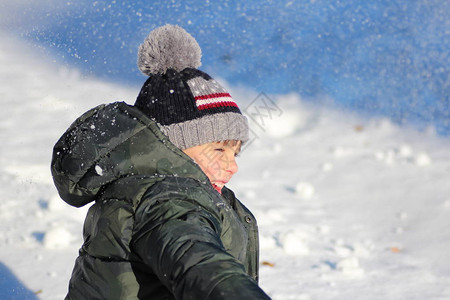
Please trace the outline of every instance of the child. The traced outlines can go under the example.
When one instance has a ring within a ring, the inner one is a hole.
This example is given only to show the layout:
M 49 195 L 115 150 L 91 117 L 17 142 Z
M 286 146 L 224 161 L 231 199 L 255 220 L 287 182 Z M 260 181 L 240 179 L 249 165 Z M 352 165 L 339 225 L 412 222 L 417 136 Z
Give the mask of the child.
M 77 207 L 94 202 L 88 212 L 84 226 L 84 243 L 75 264 L 66 299 L 270 299 L 258 286 L 258 237 L 256 221 L 250 212 L 225 185 L 237 171 L 235 156 L 248 138 L 247 120 L 226 90 L 205 73 L 199 70 L 201 51 L 195 39 L 178 26 L 166 25 L 151 32 L 139 49 L 138 65 L 141 71 L 149 76 L 140 93 L 134 106 L 119 102 L 96 107 L 85 113 L 74 122 L 55 145 L 52 162 L 52 175 L 60 196 L 68 203 Z

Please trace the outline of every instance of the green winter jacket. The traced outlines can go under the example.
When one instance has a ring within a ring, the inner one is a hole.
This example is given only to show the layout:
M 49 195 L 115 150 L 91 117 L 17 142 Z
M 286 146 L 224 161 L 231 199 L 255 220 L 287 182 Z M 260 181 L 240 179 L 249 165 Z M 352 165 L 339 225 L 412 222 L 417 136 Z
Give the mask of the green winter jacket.
M 66 299 L 86 300 L 94 299 L 270 299 L 258 286 L 258 236 L 256 222 L 249 210 L 236 199 L 232 191 L 224 188 L 222 196 L 214 190 L 206 176 L 197 165 L 162 134 L 157 124 L 135 108 L 123 102 L 99 106 L 85 113 L 73 123 L 55 145 L 51 168 L 54 181 L 60 195 L 69 204 L 78 207 L 94 202 L 88 212 L 84 227 L 84 243 L 75 264 Z

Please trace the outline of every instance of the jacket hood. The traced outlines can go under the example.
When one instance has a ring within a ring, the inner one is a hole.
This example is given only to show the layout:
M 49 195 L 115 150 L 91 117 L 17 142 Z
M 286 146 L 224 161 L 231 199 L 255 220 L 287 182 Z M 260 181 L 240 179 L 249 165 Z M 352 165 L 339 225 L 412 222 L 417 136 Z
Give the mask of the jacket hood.
M 153 176 L 161 176 L 168 175 L 193 178 L 203 182 L 209 182 L 208 178 L 194 162 L 178 148 L 172 144 L 160 130 L 156 122 L 150 119 L 136 108 L 123 102 L 118 102 L 110 104 L 98 106 L 86 112 L 75 121 L 62 136 L 54 146 L 51 167 L 52 176 L 59 194 L 64 201 L 73 206 L 80 207 L 96 199 L 99 193 L 110 183 L 120 178 L 134 175 Z

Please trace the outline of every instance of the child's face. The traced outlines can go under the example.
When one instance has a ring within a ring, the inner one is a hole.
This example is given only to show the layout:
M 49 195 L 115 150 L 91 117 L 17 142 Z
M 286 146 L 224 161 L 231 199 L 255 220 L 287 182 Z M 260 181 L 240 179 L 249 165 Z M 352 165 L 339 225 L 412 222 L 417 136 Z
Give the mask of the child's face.
M 213 142 L 185 149 L 184 152 L 196 162 L 207 176 L 216 190 L 220 193 L 223 187 L 238 170 L 235 158 L 240 151 L 241 143 L 240 141 L 232 141 L 228 142 Z

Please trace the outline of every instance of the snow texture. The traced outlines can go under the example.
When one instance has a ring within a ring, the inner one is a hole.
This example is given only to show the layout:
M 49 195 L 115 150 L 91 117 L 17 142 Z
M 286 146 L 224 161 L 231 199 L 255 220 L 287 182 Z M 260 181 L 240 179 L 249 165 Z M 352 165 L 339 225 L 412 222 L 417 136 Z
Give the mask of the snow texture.
M 196 38 L 202 49 L 204 70 L 213 77 L 221 76 L 234 85 L 243 84 L 268 93 L 298 92 L 304 99 L 327 95 L 338 104 L 349 109 L 389 118 L 397 123 L 410 123 L 421 129 L 433 125 L 440 134 L 450 135 L 450 109 L 449 92 L 450 65 L 449 60 L 450 38 L 448 31 L 450 20 L 450 1 L 434 0 L 381 0 L 367 1 L 353 0 L 331 1 L 303 0 L 291 1 L 255 0 L 238 1 L 234 0 L 210 1 L 187 0 L 179 1 L 100 1 L 15 0 L 11 1 L 0 1 L 0 25 L 19 36 L 25 37 L 38 47 L 30 49 L 79 68 L 84 73 L 140 86 L 142 75 L 136 67 L 136 50 L 150 30 L 166 24 L 179 24 Z
M 238 159 L 240 169 L 230 183 L 230 187 L 255 214 L 260 225 L 261 245 L 260 285 L 275 300 L 341 300 L 354 299 L 379 300 L 450 299 L 450 141 L 431 132 L 418 132 L 408 127 L 399 127 L 386 119 L 368 118 L 305 101 L 296 95 L 265 95 L 277 105 L 279 113 L 268 116 L 267 111 L 259 118 L 252 114 L 254 106 L 263 107 L 258 93 L 241 87 L 227 86 L 249 117 L 253 138 L 243 150 Z M 121 100 L 133 104 L 139 89 L 80 76 L 79 72 L 45 60 L 27 51 L 28 46 L 0 31 L 0 72 L 1 84 L 0 137 L 2 142 L 0 160 L 0 187 L 2 194 L 0 205 L 0 299 L 64 299 L 75 259 L 82 242 L 82 226 L 88 206 L 76 210 L 60 200 L 53 185 L 49 168 L 53 145 L 76 117 L 96 105 Z M 267 130 L 267 124 L 277 124 L 277 130 Z

